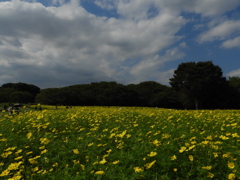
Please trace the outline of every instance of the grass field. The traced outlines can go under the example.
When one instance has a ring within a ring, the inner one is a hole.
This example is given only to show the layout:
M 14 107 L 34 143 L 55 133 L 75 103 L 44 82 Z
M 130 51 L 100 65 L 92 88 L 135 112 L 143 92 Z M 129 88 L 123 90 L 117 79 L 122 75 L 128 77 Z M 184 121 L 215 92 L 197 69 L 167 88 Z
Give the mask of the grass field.
M 19 115 L 8 116 L 7 112 L 1 112 L 0 119 L 0 179 L 51 180 L 88 180 L 95 179 L 114 180 L 159 179 L 163 180 L 188 179 L 196 179 L 200 180 L 211 179 L 240 179 L 240 111 L 234 110 L 204 110 L 200 111 L 173 110 L 149 108 L 125 107 L 75 107 L 71 109 L 60 108 L 55 110 L 49 106 L 41 106 L 43 110 L 27 109 L 22 109 Z

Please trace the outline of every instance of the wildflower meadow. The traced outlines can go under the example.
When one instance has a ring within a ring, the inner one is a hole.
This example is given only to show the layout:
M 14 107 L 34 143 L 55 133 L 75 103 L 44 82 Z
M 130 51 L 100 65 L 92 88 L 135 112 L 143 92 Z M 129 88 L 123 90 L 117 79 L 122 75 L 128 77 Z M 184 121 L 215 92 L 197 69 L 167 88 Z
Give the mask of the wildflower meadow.
M 159 180 L 195 179 L 199 180 L 212 179 L 240 179 L 240 111 L 236 110 L 177 110 L 154 108 L 126 107 L 74 107 L 70 109 L 58 108 L 60 109 L 46 108 L 40 110 L 33 110 L 26 112 L 21 112 L 17 115 L 10 116 L 5 112 L 1 112 L 0 125 L 0 179 L 7 180 L 96 180 L 133 180 L 142 179 Z

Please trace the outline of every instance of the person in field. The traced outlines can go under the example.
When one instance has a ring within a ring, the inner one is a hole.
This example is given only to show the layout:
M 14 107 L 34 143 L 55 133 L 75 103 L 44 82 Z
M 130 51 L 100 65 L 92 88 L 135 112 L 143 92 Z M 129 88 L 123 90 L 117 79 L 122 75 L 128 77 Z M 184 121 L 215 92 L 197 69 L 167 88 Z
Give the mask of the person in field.
M 19 109 L 13 105 L 10 105 L 12 106 L 8 108 L 9 116 L 13 116 L 13 115 L 15 111 L 18 115 L 19 112 Z

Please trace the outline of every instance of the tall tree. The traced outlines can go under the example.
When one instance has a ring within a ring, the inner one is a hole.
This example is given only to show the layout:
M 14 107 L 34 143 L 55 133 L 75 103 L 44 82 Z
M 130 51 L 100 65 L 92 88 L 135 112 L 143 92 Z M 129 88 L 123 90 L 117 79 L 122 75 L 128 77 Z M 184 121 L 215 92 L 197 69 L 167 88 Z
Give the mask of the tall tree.
M 229 85 L 235 88 L 236 88 L 236 90 L 240 92 L 240 77 L 234 76 L 233 77 L 229 77 Z
M 178 67 L 174 72 L 173 78 L 170 79 L 170 84 L 179 94 L 180 100 L 185 107 L 186 108 L 193 108 L 200 109 L 207 108 L 205 109 L 214 108 L 224 108 L 225 104 L 224 93 L 225 95 L 228 87 L 228 84 L 225 77 L 222 76 L 222 71 L 220 67 L 215 65 L 210 61 L 204 62 L 197 62 L 199 63 L 193 62 L 181 63 Z
M 10 102 L 25 103 L 33 102 L 32 101 L 34 97 L 33 96 L 33 95 L 28 92 L 16 91 L 18 92 L 15 92 L 11 93 L 10 98 Z
M 18 83 L 7 83 L 2 85 L 3 88 L 12 88 L 18 91 L 24 92 L 28 92 L 34 96 L 35 96 L 40 92 L 40 88 L 34 85 L 20 82 Z
M 4 88 L 0 87 L 0 103 L 5 102 L 9 102 L 10 100 L 10 95 L 15 92 L 16 92 L 16 90 L 12 88 Z
M 229 91 L 228 96 L 229 108 L 234 109 L 239 109 L 240 107 L 240 77 L 232 76 L 234 77 L 229 77 L 229 81 L 228 79 L 229 85 Z

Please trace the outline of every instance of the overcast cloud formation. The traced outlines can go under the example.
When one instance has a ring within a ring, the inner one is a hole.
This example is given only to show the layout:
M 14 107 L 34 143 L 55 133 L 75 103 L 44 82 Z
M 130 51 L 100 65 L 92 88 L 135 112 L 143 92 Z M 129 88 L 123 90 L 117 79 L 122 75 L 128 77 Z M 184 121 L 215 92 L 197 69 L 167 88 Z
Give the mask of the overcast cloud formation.
M 16 0 L 6 1 L 0 1 L 0 84 L 11 82 L 22 82 L 36 85 L 42 88 L 55 87 L 60 87 L 69 85 L 103 81 L 116 81 L 123 84 L 136 83 L 151 80 L 164 84 L 168 83 L 179 63 L 189 60 L 200 55 L 202 47 L 213 47 L 214 51 L 207 50 L 211 54 L 218 51 L 225 52 L 240 50 L 240 0 L 131 0 L 53 0 L 49 1 L 43 0 Z M 240 66 L 235 65 L 231 68 L 226 68 L 225 75 L 240 76 Z M 220 61 L 220 67 L 227 65 Z M 210 55 L 205 58 L 219 57 Z M 219 61 L 213 61 L 217 66 Z M 204 61 L 213 59 L 200 59 Z

